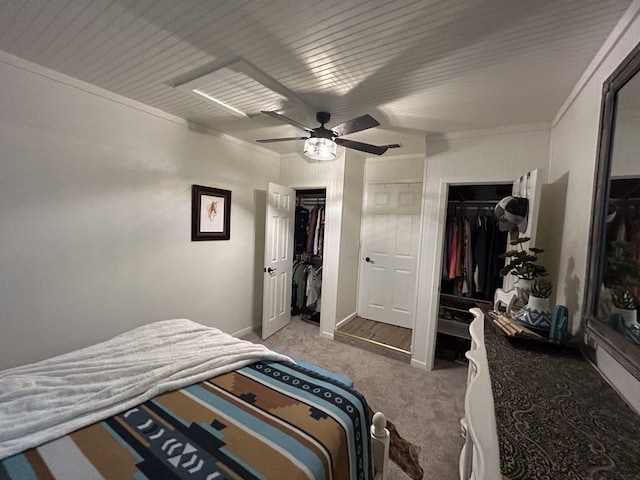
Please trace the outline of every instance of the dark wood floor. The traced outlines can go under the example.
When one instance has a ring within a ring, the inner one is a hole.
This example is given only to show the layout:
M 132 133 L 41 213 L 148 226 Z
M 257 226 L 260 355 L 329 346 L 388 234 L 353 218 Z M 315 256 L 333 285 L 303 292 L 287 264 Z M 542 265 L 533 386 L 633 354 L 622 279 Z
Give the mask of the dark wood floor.
M 379 353 L 397 358 L 403 361 L 410 361 L 411 351 L 412 330 L 366 319 L 359 317 L 355 317 L 339 328 L 335 333 L 334 338 L 339 341 L 345 341 L 352 344 L 366 347 L 371 350 L 375 350 Z

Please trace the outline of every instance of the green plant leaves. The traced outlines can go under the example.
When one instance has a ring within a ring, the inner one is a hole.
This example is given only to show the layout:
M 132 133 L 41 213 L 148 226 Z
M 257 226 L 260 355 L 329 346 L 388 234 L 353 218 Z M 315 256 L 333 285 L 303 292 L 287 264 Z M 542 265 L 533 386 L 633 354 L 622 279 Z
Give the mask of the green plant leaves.
M 507 251 L 500 256 L 508 261 L 505 267 L 500 270 L 499 275 L 504 276 L 510 273 L 520 278 L 532 280 L 538 277 L 549 275 L 546 271 L 545 267 L 536 263 L 538 258 L 536 255 L 545 251 L 539 248 L 533 247 L 524 248 L 523 244 L 529 241 L 530 237 L 520 237 L 510 241 L 510 245 L 515 245 L 517 249 Z

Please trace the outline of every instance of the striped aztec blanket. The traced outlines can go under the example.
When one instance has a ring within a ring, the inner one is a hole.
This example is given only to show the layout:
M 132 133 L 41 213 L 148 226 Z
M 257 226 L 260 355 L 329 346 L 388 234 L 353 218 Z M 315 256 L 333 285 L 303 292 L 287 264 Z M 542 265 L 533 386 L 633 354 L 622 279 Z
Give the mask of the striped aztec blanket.
M 163 393 L 139 405 L 44 444 L 0 461 L 0 480 L 48 479 L 203 479 L 352 479 L 365 480 L 371 478 L 368 408 L 365 399 L 355 390 L 332 378 L 294 364 L 264 360 L 174 391 Z

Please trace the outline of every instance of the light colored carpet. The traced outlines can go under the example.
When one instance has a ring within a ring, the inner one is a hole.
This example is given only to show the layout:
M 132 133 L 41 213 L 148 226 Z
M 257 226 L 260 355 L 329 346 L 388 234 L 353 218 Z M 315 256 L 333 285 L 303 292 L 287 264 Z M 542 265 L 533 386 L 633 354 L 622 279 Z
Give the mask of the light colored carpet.
M 454 480 L 458 478 L 458 461 L 463 442 L 460 432 L 459 421 L 463 414 L 464 391 L 466 385 L 467 367 L 463 364 L 436 360 L 436 370 L 428 372 L 410 366 L 397 360 L 380 355 L 343 343 L 327 339 L 318 335 L 318 327 L 294 317 L 289 325 L 265 341 L 261 340 L 258 334 L 252 333 L 243 338 L 267 346 L 352 379 L 357 389 L 364 394 L 373 410 L 383 412 L 394 424 L 402 437 L 420 447 L 420 464 L 424 471 L 424 480 Z M 388 480 L 405 479 L 409 478 L 391 461 Z

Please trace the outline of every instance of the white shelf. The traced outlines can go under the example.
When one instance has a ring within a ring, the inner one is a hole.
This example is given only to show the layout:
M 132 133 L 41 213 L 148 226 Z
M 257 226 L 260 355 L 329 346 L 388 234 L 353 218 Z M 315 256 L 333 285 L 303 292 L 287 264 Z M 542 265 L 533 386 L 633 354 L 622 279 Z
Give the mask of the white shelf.
M 439 318 L 438 323 L 438 333 L 441 333 L 461 338 L 470 339 L 469 328 L 469 324 L 462 321 L 458 321 L 454 320 Z

